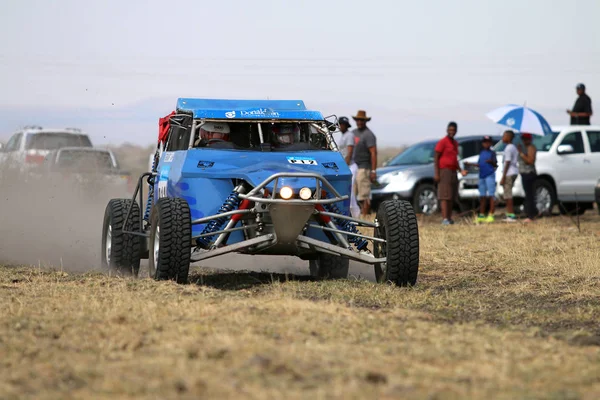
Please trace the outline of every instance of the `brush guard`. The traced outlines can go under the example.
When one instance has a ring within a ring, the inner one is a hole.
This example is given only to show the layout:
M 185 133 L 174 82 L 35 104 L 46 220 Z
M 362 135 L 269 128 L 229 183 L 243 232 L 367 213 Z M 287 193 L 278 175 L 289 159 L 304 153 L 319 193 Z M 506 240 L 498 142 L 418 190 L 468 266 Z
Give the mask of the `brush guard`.
M 262 235 L 229 245 L 225 245 L 225 238 L 231 233 L 237 231 L 246 231 L 258 225 L 234 226 L 244 214 L 257 215 L 267 213 L 273 214 L 270 209 L 260 207 L 248 208 L 248 203 L 267 204 L 274 206 L 299 206 L 297 211 L 308 206 L 315 208 L 308 215 L 314 215 L 321 225 L 306 221 L 305 229 L 318 229 L 333 237 L 337 244 L 319 241 L 306 236 L 302 233 L 294 238 L 293 244 L 298 247 L 341 256 L 365 263 L 372 264 L 383 262 L 384 258 L 374 258 L 367 249 L 368 241 L 385 242 L 382 239 L 360 233 L 357 228 L 359 226 L 375 228 L 378 224 L 353 218 L 341 212 L 335 203 L 346 200 L 349 196 L 340 194 L 324 177 L 315 173 L 275 173 L 247 193 L 237 193 L 236 199 L 242 201 L 238 209 L 230 209 L 234 206 L 228 198 L 217 214 L 194 220 L 192 224 L 209 224 L 212 229 L 206 229 L 200 234 L 192 238 L 196 240 L 210 238 L 205 244 L 210 250 L 196 250 L 192 255 L 192 263 L 232 252 L 255 252 L 284 242 L 288 243 L 289 238 L 279 238 L 276 232 Z M 315 196 L 309 200 L 293 199 L 287 200 L 276 198 L 280 178 L 315 178 Z M 209 240 L 219 235 L 212 245 Z M 265 189 L 273 182 L 273 190 Z M 352 249 L 351 243 L 356 246 L 356 250 Z M 221 229 L 229 217 L 225 228 Z M 264 196 L 270 191 L 270 196 Z

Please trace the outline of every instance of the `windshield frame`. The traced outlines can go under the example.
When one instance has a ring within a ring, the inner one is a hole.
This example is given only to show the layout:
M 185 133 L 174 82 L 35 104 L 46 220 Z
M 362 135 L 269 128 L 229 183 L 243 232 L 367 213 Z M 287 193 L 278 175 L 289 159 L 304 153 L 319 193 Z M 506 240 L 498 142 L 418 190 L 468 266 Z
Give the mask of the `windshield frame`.
M 257 120 L 253 119 L 245 120 L 199 119 L 194 119 L 191 128 L 188 150 L 220 150 L 237 151 L 260 152 L 296 152 L 319 151 L 338 151 L 339 149 L 333 137 L 333 132 L 326 127 L 330 124 L 327 120 Z M 250 147 L 235 144 L 231 139 L 227 143 L 228 145 L 204 146 L 198 144 L 200 128 L 203 124 L 209 122 L 217 122 L 230 124 L 230 128 L 236 124 L 250 124 L 256 126 L 254 129 L 249 127 L 248 138 Z M 295 142 L 291 144 L 275 146 L 272 135 L 272 126 L 275 124 L 291 124 L 289 123 L 300 124 L 301 128 L 300 137 L 303 142 Z M 321 135 L 319 145 L 309 142 L 312 135 Z

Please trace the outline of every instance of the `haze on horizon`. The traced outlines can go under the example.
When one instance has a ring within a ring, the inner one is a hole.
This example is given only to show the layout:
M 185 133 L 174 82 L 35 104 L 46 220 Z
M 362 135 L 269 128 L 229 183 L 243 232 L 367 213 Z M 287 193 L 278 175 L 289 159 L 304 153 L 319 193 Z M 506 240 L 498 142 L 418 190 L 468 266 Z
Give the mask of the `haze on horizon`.
M 448 120 L 457 120 L 462 135 L 497 133 L 500 129 L 483 115 L 491 109 L 507 103 L 525 103 L 545 115 L 551 124 L 566 125 L 569 119 L 564 110 L 573 106 L 576 82 L 584 82 L 593 101 L 600 97 L 600 23 L 600 1 L 588 0 L 552 3 L 543 0 L 491 2 L 473 0 L 416 2 L 380 0 L 369 2 L 346 0 L 288 2 L 257 0 L 159 2 L 134 0 L 126 2 L 111 0 L 100 2 L 24 0 L 3 1 L 0 28 L 0 140 L 5 140 L 18 125 L 77 126 L 89 132 L 95 143 L 154 143 L 158 118 L 172 111 L 177 97 L 257 98 L 291 98 L 304 100 L 308 107 L 348 117 L 361 108 L 374 118 L 370 124 L 382 146 L 406 144 L 443 135 Z M 592 123 L 600 123 L 600 113 L 592 117 Z

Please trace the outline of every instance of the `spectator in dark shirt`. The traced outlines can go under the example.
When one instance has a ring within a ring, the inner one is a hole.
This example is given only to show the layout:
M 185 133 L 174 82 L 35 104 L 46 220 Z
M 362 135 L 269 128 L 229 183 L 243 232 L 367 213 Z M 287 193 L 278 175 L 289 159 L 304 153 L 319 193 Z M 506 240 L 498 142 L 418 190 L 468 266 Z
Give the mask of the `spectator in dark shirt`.
M 346 157 L 347 161 L 353 158 L 358 167 L 356 175 L 355 185 L 356 199 L 361 207 L 362 216 L 366 216 L 370 212 L 371 183 L 375 181 L 376 177 L 377 157 L 376 139 L 374 134 L 367 126 L 367 122 L 371 120 L 364 110 L 359 110 L 353 118 L 356 122 L 357 128 L 353 130 L 355 146 L 348 146 L 348 151 Z
M 576 100 L 572 110 L 567 110 L 567 113 L 571 116 L 570 123 L 572 125 L 590 125 L 590 118 L 593 114 L 592 109 L 592 104 L 591 99 L 585 92 L 585 85 L 581 83 L 577 85 L 576 89 L 578 96 Z
M 442 225 L 450 225 L 454 224 L 452 217 L 453 202 L 458 200 L 458 180 L 457 171 L 461 171 L 458 160 L 458 144 L 454 137 L 457 132 L 457 124 L 454 122 L 449 122 L 447 129 L 447 136 L 440 140 L 435 147 L 434 166 L 435 173 L 434 178 L 438 185 L 438 197 L 441 205 L 443 220 Z M 466 171 L 462 171 L 462 175 L 466 175 Z

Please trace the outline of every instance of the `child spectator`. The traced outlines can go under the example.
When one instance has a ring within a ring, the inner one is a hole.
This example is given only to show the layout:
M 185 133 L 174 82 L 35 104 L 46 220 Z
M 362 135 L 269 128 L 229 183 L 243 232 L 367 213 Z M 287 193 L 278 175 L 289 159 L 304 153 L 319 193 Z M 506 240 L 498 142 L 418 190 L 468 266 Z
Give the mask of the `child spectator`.
M 506 130 L 503 135 L 503 141 L 506 145 L 504 152 L 504 162 L 503 175 L 500 183 L 503 187 L 504 191 L 504 198 L 506 202 L 506 222 L 516 222 L 516 217 L 514 212 L 513 191 L 514 184 L 518 174 L 519 176 L 518 162 L 519 157 L 517 148 L 512 142 L 514 138 L 514 132 L 511 130 Z
M 494 214 L 495 210 L 495 194 L 496 188 L 495 171 L 497 167 L 497 162 L 496 153 L 491 149 L 492 139 L 490 136 L 484 136 L 482 142 L 482 147 L 477 164 L 465 162 L 465 166 L 473 166 L 479 169 L 479 183 L 480 205 L 480 211 L 476 221 L 477 223 L 486 222 L 494 222 L 495 220 Z M 487 218 L 485 215 L 485 211 L 489 201 L 489 212 Z

